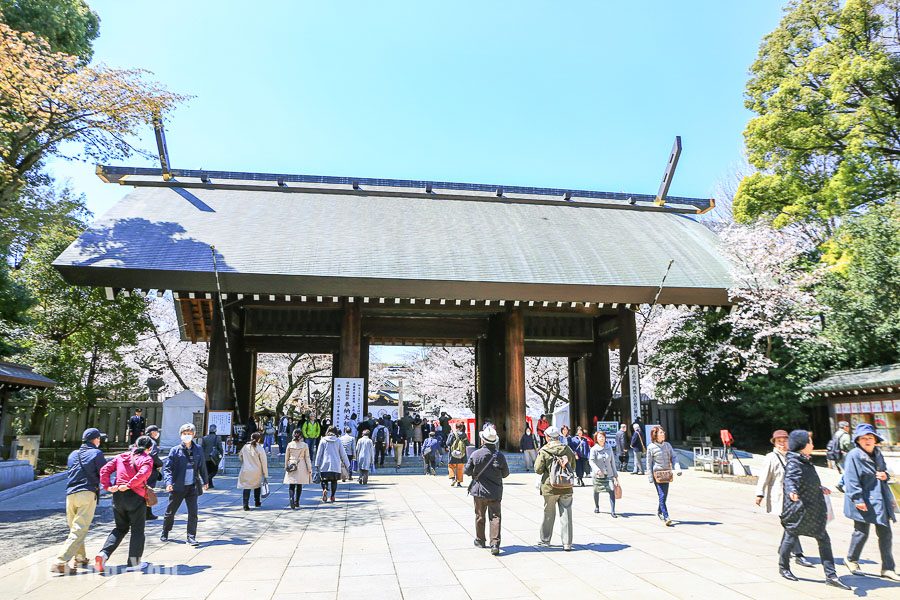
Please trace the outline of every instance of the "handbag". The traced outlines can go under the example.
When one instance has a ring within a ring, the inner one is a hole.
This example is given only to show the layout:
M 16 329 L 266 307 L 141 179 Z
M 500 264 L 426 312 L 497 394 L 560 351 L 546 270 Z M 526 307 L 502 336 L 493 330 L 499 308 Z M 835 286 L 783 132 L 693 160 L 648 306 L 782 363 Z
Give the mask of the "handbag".
M 297 470 L 297 464 L 293 462 L 292 462 L 287 465 L 286 464 L 285 471 L 288 473 L 292 473 Z
M 653 471 L 653 477 L 655 482 L 659 484 L 670 483 L 673 481 L 674 477 L 673 471 L 670 469 L 666 469 L 664 470 L 657 470 Z
M 342 462 L 341 467 L 341 481 L 344 482 L 348 480 L 349 478 L 349 473 L 347 468 Z
M 621 486 L 617 483 L 616 482 L 614 489 L 614 497 L 617 501 L 618 500 L 622 498 L 622 490 Z
M 261 499 L 266 499 L 270 494 L 270 488 L 267 479 L 263 478 L 261 485 Z
M 144 482 L 144 495 L 145 503 L 147 507 L 152 507 L 158 505 L 158 498 L 156 493 Z M 132 468 L 135 469 L 134 460 L 134 455 L 132 454 L 130 458 L 131 462 Z M 80 456 L 79 461 L 80 463 Z

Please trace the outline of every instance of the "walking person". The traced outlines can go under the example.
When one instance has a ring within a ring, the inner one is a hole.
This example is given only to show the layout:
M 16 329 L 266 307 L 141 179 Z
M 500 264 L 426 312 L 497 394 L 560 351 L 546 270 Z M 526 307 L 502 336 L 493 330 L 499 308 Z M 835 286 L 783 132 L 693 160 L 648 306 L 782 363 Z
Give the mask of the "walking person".
M 424 443 L 422 450 L 424 474 L 436 476 L 436 461 L 441 449 L 441 445 L 434 431 L 430 431 Z
M 850 433 L 850 424 L 846 421 L 839 421 L 838 426 L 831 439 L 826 446 L 826 458 L 830 467 L 835 468 L 842 476 L 835 487 L 844 494 L 844 480 L 843 475 L 845 458 L 848 452 L 852 450 L 854 446 Z
M 374 467 L 375 453 L 374 445 L 370 437 L 370 431 L 367 429 L 363 429 L 362 434 L 356 445 L 357 465 L 359 469 L 359 483 L 363 485 L 367 484 L 370 470 Z
M 860 554 L 868 538 L 870 526 L 874 525 L 881 557 L 881 577 L 900 582 L 892 552 L 892 539 L 891 522 L 896 520 L 893 496 L 887 482 L 890 476 L 883 453 L 876 445 L 884 441 L 871 424 L 861 423 L 856 426 L 853 436 L 854 447 L 846 456 L 844 463 L 844 483 L 845 487 L 844 514 L 854 522 L 854 530 L 845 563 L 853 575 L 863 575 L 859 565 Z
M 501 505 L 503 490 L 503 479 L 509 475 L 509 469 L 505 456 L 499 451 L 497 431 L 492 427 L 488 427 L 480 432 L 482 447 L 474 452 L 465 464 L 464 473 L 470 476 L 469 493 L 474 498 L 476 536 L 474 542 L 475 547 L 485 548 L 487 543 L 486 534 L 486 520 L 490 521 L 490 550 L 492 555 L 500 554 L 501 532 Z
M 350 418 L 347 423 L 351 430 L 351 435 L 356 439 L 360 438 L 359 431 L 359 426 L 358 417 L 356 413 L 352 413 Z
M 540 444 L 539 440 L 534 434 L 530 425 L 526 424 L 525 431 L 521 437 L 519 446 L 524 455 L 525 468 L 527 472 L 533 472 L 535 462 L 537 454 L 537 450 Z
M 634 461 L 634 466 L 632 474 L 645 474 L 643 459 L 643 455 L 647 449 L 641 430 L 641 425 L 637 423 L 632 424 L 633 429 L 633 433 L 631 437 L 630 444 Z
M 169 532 L 173 529 L 175 515 L 183 501 L 188 511 L 186 542 L 190 545 L 198 547 L 199 543 L 196 538 L 198 523 L 198 498 L 207 487 L 208 477 L 206 470 L 206 461 L 201 447 L 194 443 L 195 429 L 194 424 L 186 423 L 179 428 L 181 444 L 172 448 L 164 462 L 163 475 L 166 490 L 169 494 L 168 504 L 165 513 L 160 540 L 167 543 Z
M 267 418 L 264 428 L 263 446 L 264 450 L 267 455 L 271 453 L 271 450 L 275 442 L 275 438 L 276 430 L 273 421 Z
M 460 422 L 456 424 L 456 429 L 451 435 L 447 442 L 450 452 L 450 456 L 448 469 L 451 482 L 451 486 L 461 487 L 464 475 L 464 468 L 467 460 L 466 451 L 466 447 L 470 444 L 465 433 L 465 424 Z
M 589 452 L 589 462 L 592 474 L 594 488 L 593 495 L 595 506 L 594 513 L 599 513 L 599 499 L 601 493 L 608 494 L 611 517 L 617 518 L 616 507 L 616 488 L 619 484 L 618 479 L 618 471 L 616 467 L 617 460 L 614 456 L 613 451 L 606 443 L 606 434 L 599 430 L 595 435 L 595 443 Z
M 160 434 L 158 425 L 151 425 L 146 428 L 146 435 L 151 438 L 153 445 L 149 453 L 153 461 L 153 470 L 147 482 L 147 486 L 151 488 L 155 488 L 157 484 L 162 478 L 161 470 L 163 466 L 163 462 L 159 455 L 159 442 Z M 153 512 L 152 507 L 148 505 L 146 508 L 146 521 L 156 520 L 158 517 Z
M 76 572 L 68 563 L 74 558 L 75 566 L 87 566 L 89 562 L 87 556 L 84 542 L 94 515 L 99 497 L 101 481 L 101 470 L 107 462 L 99 446 L 104 436 L 97 428 L 88 428 L 83 433 L 81 446 L 70 454 L 67 460 L 66 485 L 66 515 L 69 534 L 62 546 L 55 563 L 51 568 L 51 572 L 69 575 Z
M 130 570 L 145 569 L 147 565 L 141 561 L 145 545 L 146 493 L 145 486 L 153 468 L 153 459 L 148 455 L 153 443 L 149 437 L 141 436 L 136 440 L 133 448 L 123 453 L 104 465 L 100 471 L 100 485 L 112 494 L 112 501 L 115 526 L 107 538 L 103 547 L 94 560 L 95 571 L 101 573 L 105 570 L 106 562 L 130 531 L 129 551 L 127 563 Z M 111 473 L 116 473 L 115 484 L 111 483 Z
M 330 502 L 335 503 L 338 481 L 341 476 L 342 468 L 349 469 L 350 463 L 344 448 L 337 435 L 338 433 L 336 427 L 330 427 L 321 441 L 316 456 L 315 465 L 320 474 L 320 480 L 322 488 L 322 502 L 327 502 L 329 498 L 328 489 L 330 485 Z
M 261 507 L 261 489 L 263 480 L 268 478 L 268 463 L 267 458 L 268 454 L 260 443 L 261 436 L 259 431 L 251 435 L 249 443 L 244 446 L 239 454 L 240 462 L 240 470 L 238 475 L 237 488 L 242 490 L 243 510 L 250 511 L 249 500 L 252 491 L 255 507 Z
M 780 514 L 784 504 L 783 496 L 784 482 L 784 476 L 787 458 L 788 446 L 788 433 L 784 430 L 777 430 L 772 433 L 771 441 L 774 450 L 766 455 L 764 469 L 758 480 L 756 495 L 756 503 L 759 507 L 765 498 L 765 509 L 767 513 Z M 795 558 L 796 564 L 806 567 L 813 567 L 814 565 L 804 557 L 799 538 L 795 538 L 795 542 L 791 550 Z
M 277 431 L 277 441 L 280 455 L 284 455 L 288 441 L 288 433 L 290 430 L 290 420 L 286 414 L 278 420 Z
M 299 509 L 303 484 L 311 484 L 312 472 L 312 466 L 308 446 L 303 440 L 302 432 L 300 428 L 293 430 L 292 441 L 286 446 L 285 459 L 285 472 L 283 483 L 289 484 L 290 509 Z
M 623 422 L 616 434 L 615 439 L 616 447 L 615 449 L 617 453 L 619 462 L 618 469 L 620 471 L 627 471 L 628 467 L 628 452 L 627 425 Z
M 422 447 L 424 440 L 423 427 L 423 422 L 419 414 L 416 414 L 413 420 L 411 433 L 413 446 L 413 456 L 420 456 L 422 452 Z
M 547 443 L 546 436 L 546 429 L 551 426 L 545 414 L 541 414 L 536 427 L 538 437 L 540 442 L 540 447 Z
M 667 527 L 675 525 L 669 516 L 667 501 L 670 484 L 673 480 L 676 472 L 674 467 L 679 464 L 673 448 L 666 438 L 666 432 L 660 425 L 652 427 L 650 435 L 651 442 L 647 449 L 647 470 L 650 482 L 654 484 L 658 495 L 658 505 L 657 516 Z M 677 474 L 681 474 L 680 469 Z
M 591 444 L 585 436 L 583 428 L 580 426 L 576 428 L 576 435 L 570 439 L 569 444 L 576 456 L 575 472 L 577 481 L 579 486 L 584 487 L 584 483 L 583 479 L 585 474 L 590 472 L 588 464 L 589 456 L 591 448 Z
M 145 434 L 146 421 L 142 414 L 142 408 L 136 408 L 134 415 L 130 417 L 127 423 L 127 431 L 130 445 L 134 445 L 138 437 L 139 437 Z
M 795 539 L 802 535 L 817 539 L 821 561 L 826 575 L 826 585 L 850 591 L 850 588 L 837 577 L 830 539 L 826 530 L 827 518 L 826 495 L 830 494 L 830 490 L 822 486 L 818 474 L 810 459 L 813 448 L 812 438 L 807 430 L 793 430 L 788 437 L 789 450 L 785 469 L 784 484 L 785 501 L 781 519 L 785 532 L 779 551 L 779 566 L 781 576 L 791 581 L 798 581 L 797 577 L 791 572 L 789 562 Z
M 539 546 L 549 548 L 557 512 L 560 516 L 561 534 L 563 549 L 568 552 L 572 549 L 573 527 L 572 515 L 573 485 L 574 475 L 572 468 L 575 462 L 575 455 L 569 447 L 560 442 L 560 432 L 551 425 L 543 433 L 548 442 L 539 450 L 535 465 L 535 472 L 542 475 L 541 482 L 541 493 L 544 503 L 543 521 L 541 526 Z
M 379 468 L 384 466 L 385 455 L 390 441 L 390 434 L 382 418 L 375 427 L 372 433 L 372 438 L 374 445 L 374 462 Z
M 352 434 L 351 427 L 345 427 L 344 434 L 340 437 L 340 441 L 344 449 L 349 461 L 348 470 L 348 480 L 352 482 L 354 456 L 355 456 L 356 439 Z
M 217 426 L 214 424 L 209 424 L 209 433 L 201 439 L 201 447 L 205 456 L 208 478 L 207 482 L 209 490 L 214 488 L 214 478 L 218 472 L 218 466 L 222 456 L 222 450 L 220 437 L 217 433 Z
M 320 425 L 317 420 L 310 419 L 309 415 L 306 415 L 306 421 L 302 426 L 302 432 L 311 455 L 315 453 L 317 448 L 319 438 L 321 432 Z

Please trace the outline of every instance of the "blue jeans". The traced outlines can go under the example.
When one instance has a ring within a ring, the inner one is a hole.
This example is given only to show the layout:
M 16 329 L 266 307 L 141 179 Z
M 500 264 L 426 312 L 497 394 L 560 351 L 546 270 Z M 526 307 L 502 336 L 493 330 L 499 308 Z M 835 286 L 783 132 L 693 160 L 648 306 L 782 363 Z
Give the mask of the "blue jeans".
M 265 434 L 263 445 L 266 453 L 269 453 L 274 442 L 274 434 Z
M 309 449 L 311 459 L 314 463 L 316 454 L 316 442 L 319 440 L 316 438 L 305 438 L 305 441 Z
M 287 443 L 287 434 L 280 434 L 277 439 L 278 443 L 279 449 L 280 454 L 284 454 L 286 449 Z
M 655 483 L 656 489 L 658 493 L 658 513 L 662 515 L 663 519 L 668 520 L 669 516 L 666 504 L 669 487 L 669 483 Z

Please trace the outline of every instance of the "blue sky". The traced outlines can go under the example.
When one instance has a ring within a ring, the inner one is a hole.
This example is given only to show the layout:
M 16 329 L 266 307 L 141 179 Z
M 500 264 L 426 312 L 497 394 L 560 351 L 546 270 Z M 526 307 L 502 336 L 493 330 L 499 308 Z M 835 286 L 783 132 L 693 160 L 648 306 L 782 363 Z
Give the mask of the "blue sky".
M 684 151 L 670 194 L 707 197 L 740 158 L 743 128 L 750 115 L 742 105 L 743 85 L 762 36 L 777 25 L 783 1 L 723 2 L 719 0 L 620 2 L 285 2 L 89 0 L 101 18 L 101 33 L 94 59 L 116 67 L 145 67 L 172 90 L 196 96 L 172 115 L 166 129 L 172 162 L 175 167 L 444 180 L 655 193 L 674 135 L 682 135 Z M 51 170 L 87 195 L 89 207 L 99 215 L 130 189 L 101 184 L 88 163 L 52 161 Z M 142 146 L 154 150 L 150 131 Z M 128 164 L 154 164 L 138 157 Z
M 743 129 L 750 115 L 743 107 L 743 87 L 761 38 L 780 21 L 782 1 L 725 2 L 720 0 L 541 2 L 287 2 L 88 0 L 101 17 L 101 34 L 95 45 L 95 60 L 115 67 L 148 69 L 172 90 L 195 96 L 170 116 L 166 134 L 174 167 L 440 180 L 655 193 L 675 135 L 682 135 L 684 150 L 670 194 L 708 197 L 740 160 Z M 54 160 L 50 170 L 87 195 L 88 207 L 99 216 L 131 189 L 99 182 L 91 164 Z M 149 130 L 141 145 L 150 151 L 155 147 Z M 138 156 L 126 164 L 156 166 Z

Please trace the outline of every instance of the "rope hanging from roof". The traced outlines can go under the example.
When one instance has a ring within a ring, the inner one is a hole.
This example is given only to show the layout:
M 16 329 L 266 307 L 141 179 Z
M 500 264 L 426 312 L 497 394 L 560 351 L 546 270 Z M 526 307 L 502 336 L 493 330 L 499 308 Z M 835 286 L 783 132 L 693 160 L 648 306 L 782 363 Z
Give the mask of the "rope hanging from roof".
M 211 245 L 210 246 L 218 296 L 218 302 L 220 310 L 221 321 L 226 353 L 226 361 L 228 369 L 230 386 L 231 386 L 232 398 L 233 403 L 236 409 L 236 386 L 231 356 L 228 332 L 224 307 L 224 302 L 220 282 L 215 246 Z

